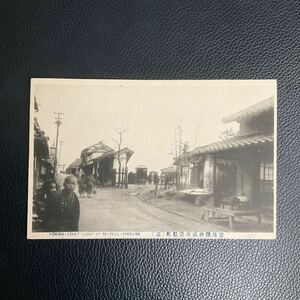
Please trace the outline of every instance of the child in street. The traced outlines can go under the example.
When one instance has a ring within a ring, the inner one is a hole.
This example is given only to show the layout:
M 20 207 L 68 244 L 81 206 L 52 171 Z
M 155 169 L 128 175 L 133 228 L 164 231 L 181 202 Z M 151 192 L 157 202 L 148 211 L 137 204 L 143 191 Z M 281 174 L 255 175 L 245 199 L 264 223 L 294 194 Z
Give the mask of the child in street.
M 65 178 L 64 183 L 64 188 L 60 194 L 60 231 L 78 231 L 78 227 L 80 212 L 80 206 L 78 198 L 74 191 L 77 183 L 76 178 L 72 175 L 70 175 Z

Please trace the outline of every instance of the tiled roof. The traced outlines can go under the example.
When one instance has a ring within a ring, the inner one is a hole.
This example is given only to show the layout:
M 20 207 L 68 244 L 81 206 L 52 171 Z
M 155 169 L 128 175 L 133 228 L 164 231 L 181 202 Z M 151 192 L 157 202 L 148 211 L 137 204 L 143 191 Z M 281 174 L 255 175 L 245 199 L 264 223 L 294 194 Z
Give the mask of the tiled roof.
M 161 169 L 161 172 L 164 173 L 172 173 L 176 171 L 176 170 L 175 166 L 171 166 L 166 168 Z
M 120 153 L 125 153 L 123 152 L 127 153 L 131 154 L 131 155 L 135 152 L 127 147 L 124 148 L 123 147 L 120 151 Z M 118 151 L 115 152 L 118 153 Z
M 105 158 L 109 157 L 113 157 L 117 155 L 119 151 L 117 150 L 118 151 L 111 150 L 113 151 L 109 151 L 102 154 L 98 156 L 93 159 L 95 161 L 99 161 Z M 120 152 L 121 153 L 128 153 L 129 157 L 128 160 L 131 156 L 135 152 L 130 149 L 126 147 L 126 148 L 121 149 Z
M 239 111 L 229 116 L 224 118 L 222 121 L 225 123 L 233 121 L 239 121 L 244 118 L 255 116 L 271 110 L 274 109 L 274 98 L 273 96 L 271 97 L 266 99 L 256 104 Z
M 108 151 L 104 153 L 99 155 L 100 156 L 98 156 L 94 158 L 93 157 L 93 161 L 99 161 L 105 158 L 109 157 L 113 157 L 115 152 L 116 151 Z
M 82 161 L 82 159 L 78 158 L 80 159 L 77 159 L 70 164 L 68 168 L 74 167 L 72 168 L 79 167 L 81 165 Z
M 39 111 L 38 104 L 36 97 L 35 95 L 34 97 L 34 108 L 35 112 L 38 112 Z
M 126 153 L 127 155 L 127 159 L 129 160 L 133 154 L 135 152 L 127 147 L 126 147 L 122 149 L 121 148 L 120 153 Z M 116 151 L 116 155 L 118 152 L 119 151 Z
M 34 138 L 35 148 L 35 152 L 39 153 L 40 156 L 44 158 L 49 158 L 49 150 L 48 139 L 49 139 L 41 129 L 39 125 L 38 121 L 36 117 L 34 117 Z
M 232 138 L 222 141 L 199 147 L 189 153 L 189 156 L 200 154 L 211 153 L 228 150 L 235 149 L 237 149 L 249 146 L 267 143 L 273 142 L 273 135 L 265 135 L 259 134 L 261 135 L 241 136 L 240 136 Z
M 138 165 L 138 167 L 137 165 L 135 169 L 146 169 L 148 168 L 144 165 Z
M 98 142 L 98 143 L 88 147 L 83 150 L 82 151 L 82 152 L 90 154 L 91 153 L 102 152 L 104 153 L 109 151 L 113 151 L 113 149 L 106 145 L 101 141 Z

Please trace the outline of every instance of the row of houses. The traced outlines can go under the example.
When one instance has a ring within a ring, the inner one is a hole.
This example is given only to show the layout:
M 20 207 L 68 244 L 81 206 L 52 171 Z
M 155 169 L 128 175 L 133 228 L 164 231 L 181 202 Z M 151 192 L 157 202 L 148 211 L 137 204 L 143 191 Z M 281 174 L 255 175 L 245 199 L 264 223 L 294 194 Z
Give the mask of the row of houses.
M 128 172 L 127 164 L 134 152 L 127 147 L 120 149 L 120 151 L 116 151 L 105 144 L 101 141 L 82 150 L 81 153 L 81 157 L 73 161 L 66 169 L 66 173 L 72 174 L 79 178 L 83 174 L 88 176 L 93 174 L 98 184 L 105 186 L 111 186 L 129 184 L 146 184 L 149 176 L 153 179 L 154 173 L 157 174 L 157 172 L 152 171 L 148 173 L 148 168 L 142 164 L 135 167 L 135 172 Z
M 191 151 L 187 151 L 179 157 L 175 158 L 172 166 L 161 170 L 160 179 L 165 184 L 176 185 L 179 190 L 200 189 L 213 196 L 214 206 L 219 206 L 222 199 L 232 196 L 236 196 L 246 201 L 251 206 L 262 206 L 273 210 L 274 168 L 274 97 L 270 98 L 230 115 L 222 120 L 225 124 L 233 122 L 237 123 L 239 128 L 238 132 L 235 136 L 195 148 Z M 87 175 L 93 175 L 101 185 L 111 185 L 128 183 L 127 164 L 133 153 L 128 147 L 116 151 L 100 141 L 96 144 L 82 150 L 80 158 L 76 160 L 67 168 L 67 172 L 79 176 L 83 173 Z M 141 180 L 134 179 L 134 183 L 142 184 L 146 183 L 147 175 L 147 169 L 144 165 L 133 174 Z
M 273 187 L 275 177 L 273 161 L 274 161 L 274 98 L 272 97 L 259 103 L 237 112 L 223 119 L 223 123 L 237 122 L 239 126 L 239 130 L 236 136 L 203 146 L 198 147 L 174 160 L 175 169 L 169 171 L 174 172 L 170 176 L 177 177 L 177 184 L 180 189 L 186 189 L 199 188 L 213 194 L 215 206 L 219 206 L 221 200 L 227 197 L 234 195 L 246 200 L 251 206 L 267 207 L 272 212 L 273 204 Z
M 34 192 L 41 187 L 43 183 L 49 176 L 53 176 L 54 172 L 54 158 L 51 153 L 48 143 L 49 139 L 45 134 L 45 133 L 40 127 L 37 117 L 35 115 L 34 120 L 34 146 L 33 169 L 33 190 Z M 38 104 L 36 99 L 34 99 L 34 110 L 36 114 L 38 110 Z
M 127 177 L 128 171 L 127 164 L 134 152 L 126 147 L 119 150 L 115 150 L 110 147 L 106 145 L 101 141 L 82 150 L 81 153 L 81 157 L 77 159 L 67 167 L 66 172 L 80 177 L 82 174 L 89 175 L 93 175 L 98 183 L 101 185 L 111 185 L 113 186 L 117 184 L 120 185 L 127 184 L 128 176 Z

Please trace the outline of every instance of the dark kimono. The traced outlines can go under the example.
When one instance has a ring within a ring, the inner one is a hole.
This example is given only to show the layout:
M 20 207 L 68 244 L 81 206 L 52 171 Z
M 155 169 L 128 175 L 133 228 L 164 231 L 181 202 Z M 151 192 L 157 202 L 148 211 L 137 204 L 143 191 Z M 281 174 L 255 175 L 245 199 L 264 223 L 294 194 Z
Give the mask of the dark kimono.
M 78 227 L 80 212 L 80 206 L 79 201 L 77 196 L 73 191 L 70 195 L 70 193 L 68 193 L 66 189 L 63 189 L 60 194 L 60 217 L 59 224 L 60 226 L 59 231 L 78 231 Z
M 81 195 L 85 192 L 86 188 L 86 183 L 84 179 L 82 177 L 78 182 L 78 187 L 79 187 L 78 191 L 79 189 L 79 194 Z
M 50 232 L 57 231 L 59 227 L 60 202 L 59 193 L 56 191 L 50 191 L 46 192 L 43 188 L 39 190 L 35 204 L 35 208 L 38 218 L 41 222 L 39 225 L 39 231 L 46 232 Z
M 86 190 L 89 196 L 90 195 L 94 192 L 92 191 L 94 191 L 95 179 L 93 175 L 90 175 L 86 180 Z
M 44 223 L 45 231 L 50 232 L 58 231 L 59 229 L 60 209 L 60 196 L 59 192 L 55 191 L 54 191 L 47 193 L 47 194 L 44 201 L 45 207 L 44 219 Z

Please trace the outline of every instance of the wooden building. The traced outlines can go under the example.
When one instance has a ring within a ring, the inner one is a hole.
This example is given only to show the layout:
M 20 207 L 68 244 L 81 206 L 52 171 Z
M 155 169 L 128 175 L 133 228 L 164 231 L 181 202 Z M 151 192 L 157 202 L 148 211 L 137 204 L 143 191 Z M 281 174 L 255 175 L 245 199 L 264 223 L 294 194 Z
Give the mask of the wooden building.
M 135 168 L 136 172 L 136 180 L 137 184 L 146 184 L 147 180 L 148 169 L 147 167 L 143 165 L 140 165 Z
M 136 182 L 136 174 L 133 172 L 129 172 L 128 175 L 128 184 L 136 184 L 137 180 Z
M 160 179 L 161 183 L 162 184 L 167 186 L 170 185 L 175 185 L 176 183 L 176 168 L 174 165 L 169 167 L 161 169 Z
M 80 158 L 78 159 L 77 159 L 70 164 L 66 169 L 66 173 L 69 174 L 75 175 L 75 176 L 79 177 L 81 174 L 81 169 L 82 159 Z
M 124 148 L 119 151 L 116 151 L 100 141 L 96 144 L 86 148 L 81 152 L 81 168 L 86 175 L 94 175 L 97 182 L 101 185 L 126 185 L 128 181 L 127 174 L 127 164 L 133 153 L 133 151 L 128 148 Z
M 149 184 L 153 184 L 155 180 L 155 179 L 158 175 L 157 171 L 149 171 L 149 173 L 147 177 L 147 180 Z
M 33 174 L 33 192 L 40 188 L 43 183 L 48 177 L 53 176 L 54 162 L 50 155 L 48 142 L 49 138 L 45 136 L 45 132 L 41 130 L 38 121 L 36 117 L 34 117 L 34 151 Z M 39 111 L 38 110 L 38 105 L 35 99 L 35 112 Z
M 197 148 L 175 161 L 178 167 L 179 185 L 181 189 L 192 188 L 202 188 L 214 194 L 214 205 L 219 206 L 222 199 L 231 196 L 236 196 L 245 201 L 252 207 L 264 207 L 271 212 L 273 209 L 273 198 L 274 168 L 273 164 L 274 158 L 274 99 L 271 97 L 259 103 L 237 112 L 223 119 L 223 123 L 236 122 L 239 124 L 239 132 L 237 136 Z

